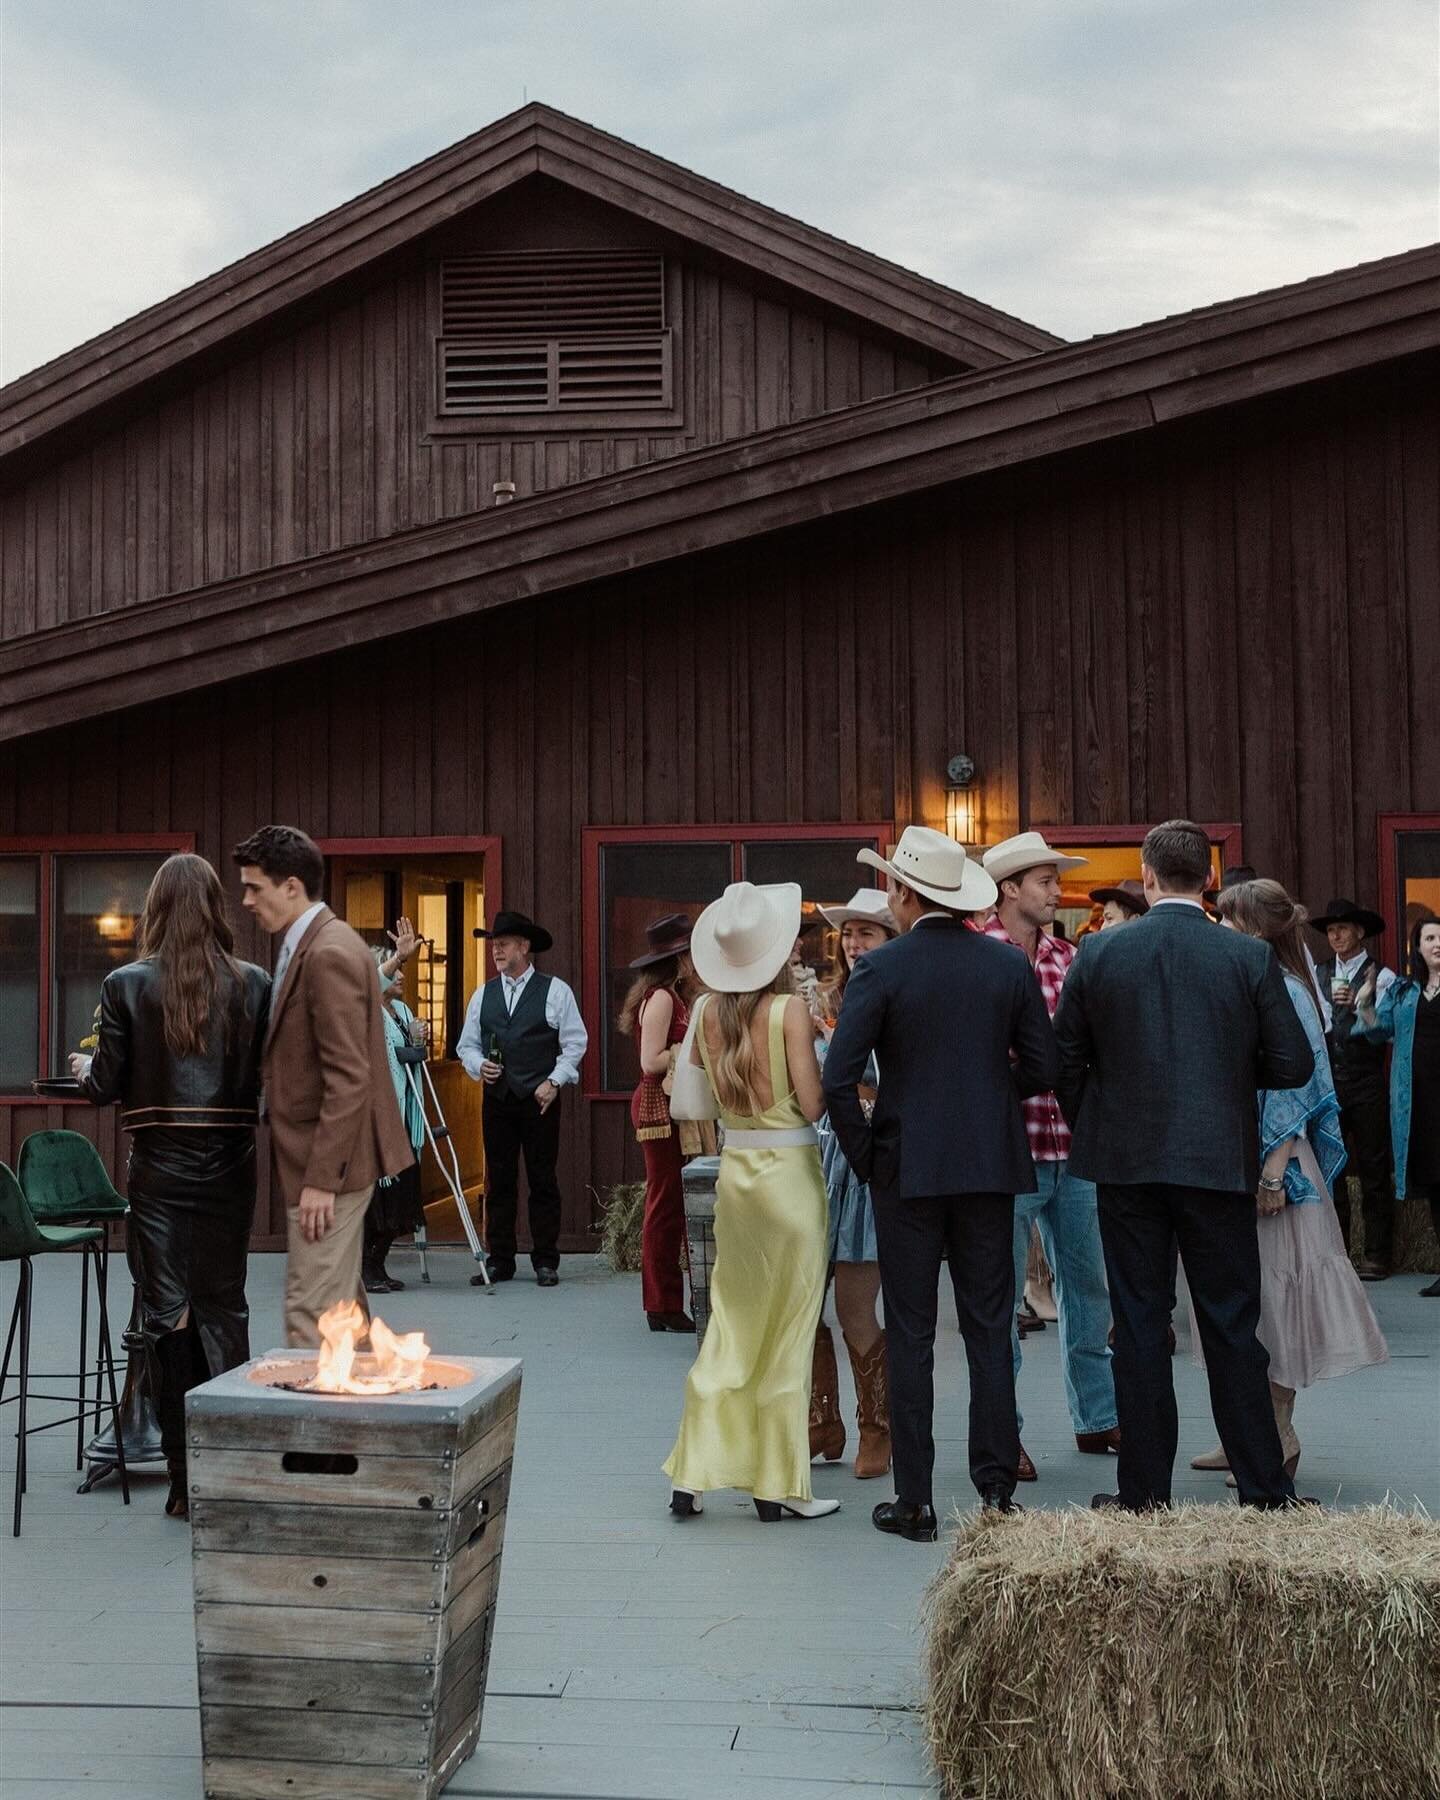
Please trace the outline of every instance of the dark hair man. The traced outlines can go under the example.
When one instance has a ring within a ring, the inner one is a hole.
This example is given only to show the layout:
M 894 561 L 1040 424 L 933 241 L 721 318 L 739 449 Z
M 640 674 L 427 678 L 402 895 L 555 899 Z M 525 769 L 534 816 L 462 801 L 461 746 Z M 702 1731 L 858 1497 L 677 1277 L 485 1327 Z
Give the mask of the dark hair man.
M 322 903 L 324 860 L 314 841 L 298 828 L 270 825 L 238 844 L 232 858 L 240 868 L 243 904 L 267 931 L 280 937 L 262 1065 L 262 1083 L 275 1163 L 287 1211 L 286 1332 L 290 1346 L 317 1346 L 319 1315 L 334 1304 L 354 1299 L 366 1307 L 361 1275 L 364 1217 L 376 1179 L 397 1174 L 414 1161 L 389 1074 L 376 963 L 361 937 Z
M 1169 1504 L 1178 1425 L 1168 1344 L 1173 1249 L 1178 1240 L 1205 1354 L 1212 1409 L 1243 1503 L 1269 1508 L 1295 1503 L 1294 1488 L 1285 1470 L 1267 1382 L 1268 1356 L 1255 1334 L 1261 1305 L 1256 1196 L 1260 1176 L 1257 1089 L 1302 1086 L 1313 1071 L 1313 1056 L 1270 945 L 1211 923 L 1202 903 L 1210 872 L 1210 846 L 1200 827 L 1174 819 L 1148 833 L 1140 853 L 1148 914 L 1124 930 L 1088 936 L 1065 981 L 1055 1021 L 1061 1060 L 1057 1094 L 1073 1129 L 1070 1169 L 1097 1184 L 1100 1227 L 1115 1323 L 1114 1375 L 1120 1432 L 1117 1496 L 1097 1495 L 1094 1503 L 1143 1510 Z

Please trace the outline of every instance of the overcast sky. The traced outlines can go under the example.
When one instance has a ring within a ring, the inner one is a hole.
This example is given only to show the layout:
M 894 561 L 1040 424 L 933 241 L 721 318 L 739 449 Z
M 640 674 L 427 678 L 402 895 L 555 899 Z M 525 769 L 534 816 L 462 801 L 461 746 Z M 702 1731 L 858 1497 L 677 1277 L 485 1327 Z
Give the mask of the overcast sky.
M 0 377 L 9 380 L 530 100 L 543 100 L 795 216 L 1073 339 L 1413 247 L 1438 238 L 1437 0 L 858 0 L 0 0 L 0 254 Z

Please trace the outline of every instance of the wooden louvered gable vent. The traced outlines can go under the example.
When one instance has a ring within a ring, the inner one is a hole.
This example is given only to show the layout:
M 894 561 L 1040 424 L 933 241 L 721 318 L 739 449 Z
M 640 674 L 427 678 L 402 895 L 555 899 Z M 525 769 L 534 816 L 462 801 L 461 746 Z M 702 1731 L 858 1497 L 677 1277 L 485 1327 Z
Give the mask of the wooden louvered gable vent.
M 454 257 L 441 264 L 440 277 L 439 401 L 444 417 L 545 412 L 621 413 L 665 409 L 671 405 L 671 339 L 666 320 L 664 260 L 659 254 L 640 251 L 582 250 L 487 253 Z

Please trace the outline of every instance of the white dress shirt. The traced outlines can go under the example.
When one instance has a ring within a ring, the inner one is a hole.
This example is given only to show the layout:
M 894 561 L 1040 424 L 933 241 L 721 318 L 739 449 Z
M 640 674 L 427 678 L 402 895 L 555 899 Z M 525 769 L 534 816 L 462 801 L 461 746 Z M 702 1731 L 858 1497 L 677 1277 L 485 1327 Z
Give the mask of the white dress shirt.
M 288 966 L 305 933 L 319 912 L 325 908 L 324 900 L 314 902 L 292 922 L 285 933 L 277 959 L 278 978 L 275 983 L 276 994 L 283 984 L 284 975 L 288 972 Z
M 557 1061 L 548 1079 L 557 1088 L 578 1082 L 580 1064 L 588 1047 L 588 1035 L 572 990 L 562 979 L 551 976 L 546 997 L 545 1021 L 558 1035 L 560 1041 Z M 467 1008 L 464 1025 L 456 1046 L 456 1054 L 472 1079 L 482 1080 L 481 1067 L 486 1058 L 483 1051 L 480 1018 L 484 989 L 483 984 L 472 996 Z M 531 964 L 519 977 L 499 976 L 508 1013 L 512 1013 L 535 970 Z

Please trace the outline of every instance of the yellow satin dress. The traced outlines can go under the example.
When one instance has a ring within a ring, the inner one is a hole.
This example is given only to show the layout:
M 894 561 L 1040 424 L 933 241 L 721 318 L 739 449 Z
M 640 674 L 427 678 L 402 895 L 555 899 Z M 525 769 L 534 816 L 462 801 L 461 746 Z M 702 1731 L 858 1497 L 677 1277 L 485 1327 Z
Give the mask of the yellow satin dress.
M 728 1139 L 721 1157 L 714 1225 L 715 1261 L 711 1274 L 711 1314 L 701 1350 L 687 1378 L 683 1414 L 676 1443 L 663 1468 L 675 1486 L 698 1492 L 731 1487 L 765 1500 L 811 1499 L 808 1419 L 814 1334 L 823 1302 L 827 1270 L 827 1196 L 817 1146 L 732 1147 Z M 758 1115 L 721 1115 L 728 1132 L 790 1131 L 807 1126 L 790 1084 L 783 1029 L 785 995 L 772 997 L 767 1022 L 772 1104 Z M 708 1076 L 711 1068 L 702 1027 L 695 1035 Z

